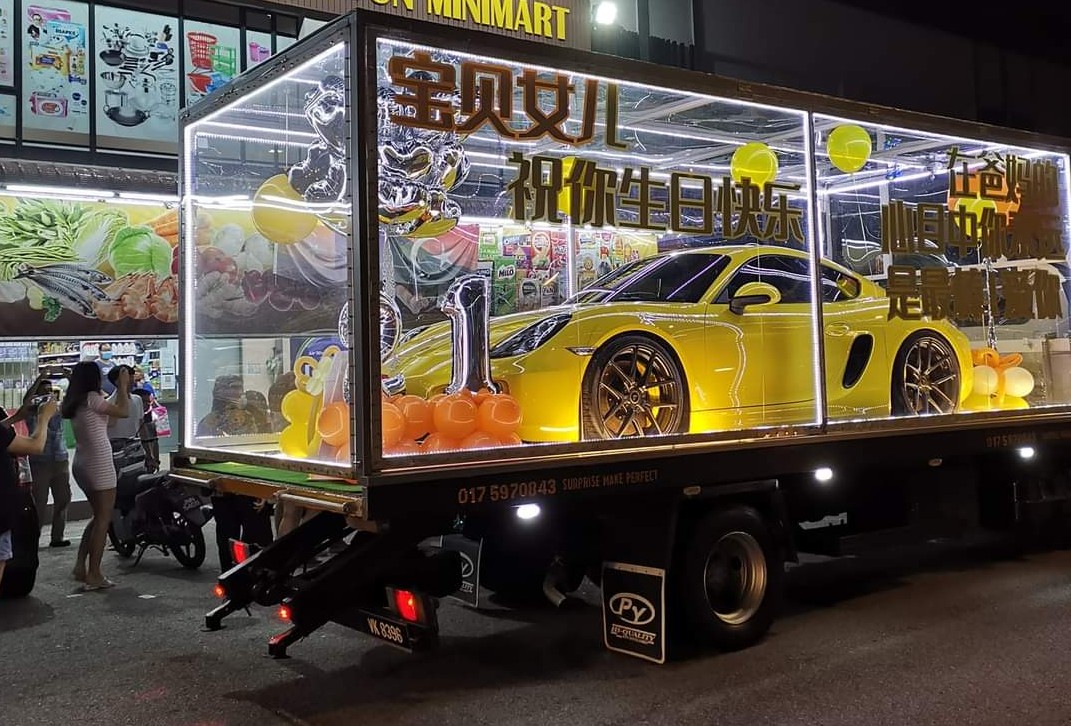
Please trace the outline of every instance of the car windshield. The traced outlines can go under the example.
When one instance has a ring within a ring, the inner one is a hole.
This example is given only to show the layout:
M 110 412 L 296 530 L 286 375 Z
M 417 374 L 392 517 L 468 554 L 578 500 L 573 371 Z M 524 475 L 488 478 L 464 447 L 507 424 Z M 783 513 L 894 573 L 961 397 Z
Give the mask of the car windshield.
M 631 262 L 596 280 L 589 287 L 573 296 L 568 302 L 572 304 L 580 304 L 615 301 L 619 302 L 628 301 L 692 303 L 699 301 L 727 266 L 728 256 L 715 254 L 674 254 L 676 255 L 657 256 Z

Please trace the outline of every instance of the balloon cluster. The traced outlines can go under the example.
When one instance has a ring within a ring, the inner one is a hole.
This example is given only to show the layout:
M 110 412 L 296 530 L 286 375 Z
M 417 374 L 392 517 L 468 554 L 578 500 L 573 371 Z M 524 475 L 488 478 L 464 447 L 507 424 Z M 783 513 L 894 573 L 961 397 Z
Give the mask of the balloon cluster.
M 382 411 L 382 441 L 384 454 L 391 455 L 444 452 L 520 445 L 521 440 L 517 433 L 522 419 L 521 409 L 516 399 L 507 394 L 493 393 L 485 388 L 475 393 L 465 389 L 453 394 L 437 394 L 429 400 L 415 395 L 383 396 Z
M 395 123 L 392 118 L 406 115 L 406 108 L 397 102 L 394 91 L 388 87 L 381 87 L 377 95 L 379 158 L 378 215 L 380 222 L 388 226 L 388 234 L 411 238 L 432 238 L 453 229 L 461 215 L 460 205 L 446 195 L 464 181 L 471 168 L 461 143 L 463 137 L 453 132 L 409 127 Z
M 341 351 L 337 345 L 327 346 L 318 360 L 310 356 L 300 356 L 294 366 L 296 388 L 285 395 L 281 403 L 281 415 L 288 423 L 280 434 L 279 445 L 281 453 L 291 458 L 304 459 L 320 456 L 323 444 L 335 448 L 334 457 L 340 463 L 350 463 L 350 415 L 347 401 L 325 401 L 326 394 L 338 372 L 333 369 Z
M 1027 369 L 1020 367 L 1022 356 L 1018 354 L 1002 356 L 992 347 L 971 351 L 974 365 L 974 381 L 971 394 L 963 404 L 963 409 L 971 411 L 1004 410 L 1016 410 L 1030 408 L 1025 398 L 1034 390 L 1035 384 L 1033 376 Z

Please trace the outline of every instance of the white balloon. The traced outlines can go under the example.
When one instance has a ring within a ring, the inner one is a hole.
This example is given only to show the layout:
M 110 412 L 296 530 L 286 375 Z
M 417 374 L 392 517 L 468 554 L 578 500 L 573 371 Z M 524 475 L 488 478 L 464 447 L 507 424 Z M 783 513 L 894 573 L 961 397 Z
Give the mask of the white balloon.
M 997 371 L 992 367 L 985 365 L 974 366 L 974 376 L 973 393 L 982 396 L 988 396 L 992 395 L 997 391 L 999 379 Z
M 1034 378 L 1028 370 L 1020 367 L 1013 367 L 1004 371 L 1005 381 L 1005 391 L 1007 395 L 1018 397 L 1024 397 L 1031 393 L 1034 388 L 1035 384 Z

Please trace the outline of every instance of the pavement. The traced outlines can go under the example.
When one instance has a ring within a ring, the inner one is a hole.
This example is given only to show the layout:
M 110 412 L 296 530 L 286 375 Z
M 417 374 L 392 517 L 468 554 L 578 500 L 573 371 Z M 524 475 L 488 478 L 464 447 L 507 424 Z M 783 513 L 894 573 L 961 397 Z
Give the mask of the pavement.
M 69 576 L 74 550 L 43 549 L 39 584 L 30 600 L 0 602 L 0 713 L 5 724 L 140 724 L 196 726 L 302 724 L 626 724 L 1071 724 L 1071 551 L 1021 555 L 997 542 L 965 546 L 940 544 L 879 559 L 815 562 L 792 570 L 786 612 L 765 641 L 749 650 L 728 654 L 705 653 L 661 667 L 607 652 L 602 646 L 597 606 L 562 613 L 545 608 L 477 613 L 446 602 L 441 609 L 442 647 L 432 654 L 414 657 L 342 628 L 329 626 L 291 648 L 292 659 L 275 661 L 266 656 L 266 638 L 283 628 L 270 610 L 234 614 L 220 633 L 203 632 L 203 614 L 214 605 L 215 553 L 200 572 L 188 572 L 152 551 L 135 567 L 107 552 L 104 569 L 119 585 L 108 592 L 81 593 Z M 584 598 L 597 603 L 597 592 L 588 587 Z

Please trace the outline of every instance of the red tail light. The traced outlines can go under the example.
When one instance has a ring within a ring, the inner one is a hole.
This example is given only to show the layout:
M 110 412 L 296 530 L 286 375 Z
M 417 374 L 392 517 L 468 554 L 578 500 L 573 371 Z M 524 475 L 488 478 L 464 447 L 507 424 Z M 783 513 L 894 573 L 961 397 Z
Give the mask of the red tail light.
M 277 614 L 279 619 L 285 622 L 291 622 L 292 618 L 292 612 L 290 607 L 286 605 L 281 605 L 278 609 Z
M 422 614 L 420 601 L 413 592 L 402 590 L 395 590 L 393 593 L 394 606 L 400 617 L 405 620 L 411 622 L 420 622 Z
M 226 598 L 226 593 L 224 589 L 221 584 L 218 583 L 213 586 L 213 592 L 217 598 L 222 599 Z
M 235 540 L 232 540 L 231 545 L 233 561 L 237 564 L 241 564 L 250 557 L 251 553 L 249 545 L 243 542 Z

